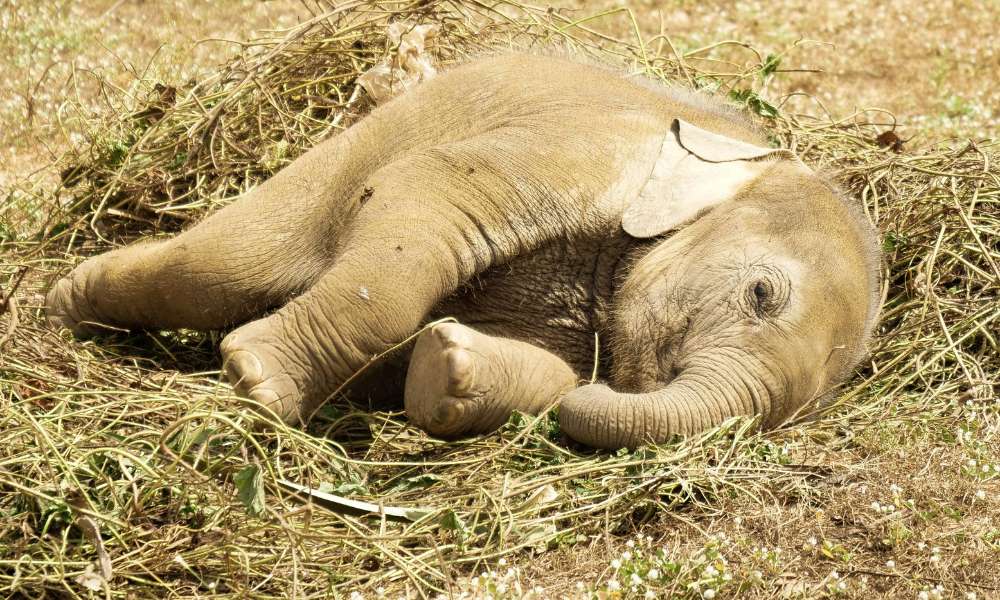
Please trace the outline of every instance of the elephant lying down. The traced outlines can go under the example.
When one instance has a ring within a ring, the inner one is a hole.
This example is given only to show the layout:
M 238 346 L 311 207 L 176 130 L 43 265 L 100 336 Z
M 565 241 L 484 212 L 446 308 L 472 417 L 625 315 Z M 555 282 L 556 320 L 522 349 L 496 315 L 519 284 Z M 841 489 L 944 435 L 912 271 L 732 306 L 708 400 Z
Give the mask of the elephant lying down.
M 237 391 L 289 422 L 300 422 L 367 362 L 441 316 L 454 316 L 461 324 L 439 324 L 420 335 L 410 357 L 404 395 L 408 418 L 434 435 L 449 436 L 492 431 L 515 409 L 535 413 L 561 397 L 561 427 L 572 439 L 603 448 L 630 447 L 708 428 L 733 415 L 760 415 L 764 427 L 776 425 L 829 390 L 861 360 L 879 308 L 877 236 L 863 215 L 787 150 L 772 149 L 742 115 L 714 101 L 562 58 L 513 54 L 483 58 L 454 68 L 383 105 L 350 129 L 320 144 L 252 191 L 175 238 L 130 246 L 87 260 L 54 286 L 46 300 L 50 321 L 83 335 L 102 323 L 119 327 L 218 329 L 242 323 L 221 342 L 225 374 Z M 599 375 L 609 384 L 577 385 L 593 368 L 595 337 L 600 343 Z

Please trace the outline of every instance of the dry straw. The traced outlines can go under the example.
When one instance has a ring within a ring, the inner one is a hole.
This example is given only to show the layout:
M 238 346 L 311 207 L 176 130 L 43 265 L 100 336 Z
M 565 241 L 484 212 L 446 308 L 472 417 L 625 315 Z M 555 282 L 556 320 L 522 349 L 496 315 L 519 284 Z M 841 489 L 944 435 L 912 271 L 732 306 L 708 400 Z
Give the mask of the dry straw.
M 87 584 L 106 597 L 195 595 L 226 591 L 241 597 L 310 597 L 384 587 L 448 593 L 461 575 L 492 566 L 505 554 L 539 552 L 595 533 L 625 531 L 665 510 L 710 511 L 717 495 L 797 495 L 826 472 L 798 452 L 812 439 L 839 446 L 876 421 L 952 419 L 964 403 L 992 400 L 998 367 L 1000 172 L 995 145 L 966 142 L 898 154 L 876 142 L 884 113 L 863 113 L 839 120 L 801 117 L 775 108 L 756 94 L 778 62 L 733 41 L 681 53 L 666 36 L 621 41 L 592 31 L 604 19 L 631 19 L 623 9 L 578 20 L 511 2 L 422 0 L 309 4 L 314 16 L 280 37 L 247 43 L 209 79 L 173 87 L 144 82 L 117 98 L 118 108 L 92 124 L 89 142 L 62 162 L 63 185 L 43 193 L 26 187 L 13 194 L 53 210 L 42 232 L 32 239 L 3 242 L 3 295 L 5 332 L 0 361 L 0 590 L 85 596 Z M 237 404 L 228 387 L 218 381 L 217 335 L 150 332 L 76 343 L 45 328 L 39 295 L 57 274 L 92 252 L 143 234 L 174 230 L 264 179 L 313 144 L 348 126 L 371 107 L 354 80 L 389 53 L 386 24 L 400 20 L 441 25 L 435 52 L 443 63 L 496 46 L 571 48 L 636 72 L 728 93 L 759 113 L 781 143 L 795 146 L 806 160 L 835 168 L 884 234 L 886 279 L 883 323 L 869 361 L 830 409 L 817 420 L 764 436 L 737 420 L 695 439 L 629 453 L 594 453 L 562 440 L 552 415 L 514 419 L 496 435 L 450 443 L 435 440 L 408 426 L 400 414 L 337 402 L 322 410 L 307 431 L 272 425 Z M 355 516 L 294 493 L 282 480 L 385 507 L 422 509 L 391 520 L 388 508 L 373 516 Z

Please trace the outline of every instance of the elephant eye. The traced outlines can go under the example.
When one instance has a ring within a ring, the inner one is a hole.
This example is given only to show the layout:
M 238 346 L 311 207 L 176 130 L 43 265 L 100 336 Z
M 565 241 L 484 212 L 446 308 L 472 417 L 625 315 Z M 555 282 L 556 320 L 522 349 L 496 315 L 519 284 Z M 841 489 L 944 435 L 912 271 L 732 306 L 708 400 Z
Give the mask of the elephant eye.
M 754 282 L 753 291 L 757 304 L 763 306 L 768 300 L 771 293 L 769 288 L 765 282 L 761 281 Z
M 787 299 L 787 288 L 780 283 L 777 288 L 771 278 L 761 277 L 752 280 L 748 286 L 746 294 L 749 305 L 752 311 L 757 317 L 772 316 L 778 313 L 784 306 Z

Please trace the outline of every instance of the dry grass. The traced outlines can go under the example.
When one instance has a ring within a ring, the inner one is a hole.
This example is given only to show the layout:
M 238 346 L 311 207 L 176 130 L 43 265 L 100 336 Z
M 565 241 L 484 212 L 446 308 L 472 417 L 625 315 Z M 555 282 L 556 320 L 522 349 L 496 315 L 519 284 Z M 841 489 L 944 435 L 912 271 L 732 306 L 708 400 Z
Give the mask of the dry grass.
M 1000 18 L 1000 4 L 993 2 L 897 0 L 847 0 L 819 3 L 807 0 L 677 0 L 670 2 L 639 0 L 629 3 L 640 17 L 640 28 L 647 38 L 665 30 L 682 51 L 699 48 L 726 39 L 737 40 L 771 53 L 801 41 L 793 61 L 769 89 L 775 96 L 803 90 L 810 96 L 790 99 L 796 110 L 819 114 L 846 115 L 858 108 L 876 106 L 891 111 L 899 119 L 899 132 L 915 146 L 925 146 L 943 138 L 998 138 L 1000 128 L 1000 45 L 995 43 L 995 30 Z M 576 8 L 580 14 L 590 14 L 615 3 L 604 0 L 568 0 L 560 4 Z M 629 28 L 621 22 L 615 31 L 625 34 Z
M 641 596 L 648 586 L 661 594 L 775 596 L 913 597 L 942 584 L 945 597 L 1000 595 L 1000 577 L 993 566 L 1000 554 L 1000 414 L 997 397 L 1000 261 L 1000 154 L 992 143 L 942 145 L 898 155 L 875 142 L 890 117 L 874 111 L 834 120 L 772 110 L 782 99 L 767 95 L 776 62 L 752 49 L 727 43 L 686 55 L 666 35 L 637 39 L 639 27 L 621 10 L 580 23 L 511 2 L 382 2 L 311 4 L 315 17 L 280 38 L 255 41 L 214 73 L 190 85 L 160 85 L 146 78 L 110 100 L 111 110 L 89 123 L 86 138 L 61 160 L 62 185 L 29 179 L 6 196 L 0 300 L 7 300 L 0 364 L 0 588 L 12 595 L 70 597 L 316 597 L 361 594 L 457 595 L 477 583 L 496 597 L 520 597 L 542 584 L 541 596 L 606 594 L 613 579 L 627 596 Z M 172 231 L 274 172 L 316 141 L 347 126 L 368 108 L 353 79 L 386 55 L 385 23 L 401 18 L 441 23 L 440 58 L 445 63 L 486 46 L 565 44 L 652 77 L 679 80 L 727 93 L 764 115 L 776 138 L 818 164 L 835 168 L 886 236 L 886 298 L 883 323 L 870 360 L 835 405 L 817 420 L 761 436 L 739 421 L 677 444 L 609 454 L 577 448 L 562 438 L 554 417 L 515 418 L 496 435 L 445 444 L 409 427 L 400 414 L 337 402 L 326 408 L 306 431 L 270 425 L 238 405 L 218 376 L 217 334 L 146 332 L 78 343 L 43 326 L 40 295 L 57 275 L 89 254 L 146 233 Z M 383 515 L 355 516 L 291 492 L 282 479 L 386 507 L 415 509 L 402 521 Z M 635 532 L 653 538 L 629 549 L 626 540 Z M 634 32 L 621 41 L 588 30 Z M 502 560 L 520 569 L 505 576 Z M 664 576 L 650 582 L 650 567 Z
M 71 145 L 94 115 L 108 110 L 107 102 L 138 78 L 178 81 L 202 78 L 231 52 L 227 39 L 242 40 L 260 30 L 294 25 L 301 15 L 298 0 L 218 0 L 211 2 L 193 2 L 186 0 L 47 0 L 43 2 L 8 0 L 0 5 L 0 188 L 46 165 Z

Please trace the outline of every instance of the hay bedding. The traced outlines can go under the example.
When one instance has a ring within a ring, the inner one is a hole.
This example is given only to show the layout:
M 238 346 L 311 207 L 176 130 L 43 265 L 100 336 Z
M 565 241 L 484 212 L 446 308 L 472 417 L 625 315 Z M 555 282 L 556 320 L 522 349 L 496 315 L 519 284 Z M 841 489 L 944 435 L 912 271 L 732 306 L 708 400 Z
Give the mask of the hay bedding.
M 384 587 L 430 594 L 454 590 L 461 576 L 493 566 L 500 557 L 586 542 L 589 534 L 625 532 L 672 509 L 695 517 L 721 495 L 799 497 L 827 470 L 805 452 L 816 440 L 836 450 L 871 423 L 915 419 L 958 423 L 967 404 L 994 417 L 1000 307 L 1000 157 L 994 144 L 965 142 L 898 154 L 876 140 L 886 127 L 863 123 L 886 116 L 872 112 L 837 121 L 786 114 L 753 93 L 776 66 L 774 59 L 740 47 L 745 65 L 710 59 L 728 48 L 710 48 L 683 55 L 664 36 L 639 44 L 596 34 L 582 21 L 508 2 L 454 2 L 431 0 L 407 3 L 382 1 L 311 5 L 315 16 L 280 39 L 254 41 L 209 79 L 173 87 L 144 81 L 142 100 L 122 99 L 119 109 L 94 122 L 88 145 L 64 161 L 59 189 L 14 191 L 53 210 L 41 233 L 19 241 L 5 241 L 0 267 L 5 283 L 0 383 L 0 589 L 29 596 L 173 597 L 226 593 L 241 597 L 314 597 Z M 438 24 L 434 54 L 441 64 L 496 46 L 567 47 L 640 72 L 729 94 L 764 116 L 777 141 L 797 148 L 807 160 L 841 169 L 843 182 L 885 234 L 885 317 L 870 360 L 821 419 L 764 436 L 738 420 L 694 439 L 628 453 L 602 454 L 572 447 L 560 436 L 554 417 L 516 417 L 496 435 L 448 444 L 406 426 L 403 416 L 340 402 L 327 406 L 306 431 L 267 425 L 250 411 L 238 409 L 228 387 L 218 381 L 217 335 L 157 332 L 116 335 L 96 342 L 75 342 L 43 326 L 40 295 L 59 273 L 85 256 L 145 234 L 173 231 L 264 179 L 316 142 L 348 126 L 371 106 L 354 81 L 393 52 L 385 37 L 389 22 Z M 398 518 L 352 515 L 343 507 L 306 499 L 281 480 L 384 507 L 415 509 Z

